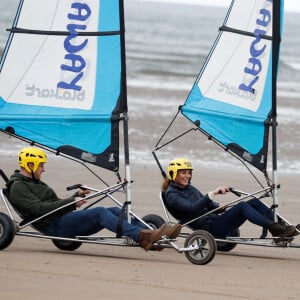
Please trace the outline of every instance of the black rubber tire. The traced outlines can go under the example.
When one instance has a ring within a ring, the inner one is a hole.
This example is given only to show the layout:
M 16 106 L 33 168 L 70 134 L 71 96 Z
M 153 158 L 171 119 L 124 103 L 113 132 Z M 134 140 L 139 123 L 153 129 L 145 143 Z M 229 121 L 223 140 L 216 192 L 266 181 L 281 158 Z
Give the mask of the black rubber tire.
M 199 247 L 200 248 L 196 250 L 186 251 L 184 252 L 186 257 L 191 263 L 199 265 L 203 265 L 207 264 L 212 261 L 215 255 L 217 248 L 216 243 L 214 238 L 209 232 L 202 230 L 197 230 L 192 233 L 186 238 L 185 242 L 184 247 L 188 247 L 192 245 Z
M 14 223 L 9 216 L 5 214 L 0 212 L 0 250 L 2 250 L 8 247 L 12 242 L 14 238 L 16 228 Z
M 82 242 L 66 241 L 62 240 L 52 239 L 53 244 L 59 249 L 61 250 L 72 251 L 73 251 L 79 248 L 82 244 Z
M 234 249 L 237 245 L 236 243 L 217 242 L 217 250 L 223 252 L 228 252 Z M 229 235 L 232 237 L 240 237 L 240 233 L 239 229 L 237 229 Z
M 161 227 L 165 222 L 165 220 L 161 217 L 159 215 L 153 214 L 148 214 L 142 218 L 144 222 L 145 222 L 153 228 L 153 229 L 157 229 Z

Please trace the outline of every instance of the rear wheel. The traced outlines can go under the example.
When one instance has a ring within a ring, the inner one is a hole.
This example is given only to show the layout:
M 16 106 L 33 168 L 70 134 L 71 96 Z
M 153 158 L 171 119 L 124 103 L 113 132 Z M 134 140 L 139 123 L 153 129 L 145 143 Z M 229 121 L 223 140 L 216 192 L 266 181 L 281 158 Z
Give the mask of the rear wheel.
M 155 230 L 156 229 L 160 228 L 165 222 L 165 220 L 161 217 L 159 215 L 153 214 L 148 214 L 142 218 L 143 221 L 148 224 L 151 228 Z M 149 250 L 155 251 L 159 251 L 163 249 L 164 248 L 158 245 L 153 245 L 151 249 Z
M 145 222 L 150 226 L 152 227 L 150 228 L 156 229 L 160 228 L 165 222 L 165 220 L 161 217 L 159 215 L 153 214 L 149 214 L 145 216 L 141 219 Z
M 0 250 L 2 250 L 6 248 L 10 245 L 14 238 L 15 234 L 15 225 L 14 223 L 9 216 L 5 214 L 0 212 Z
M 52 239 L 53 244 L 59 249 L 61 250 L 72 251 L 73 251 L 79 248 L 82 244 L 82 242 L 66 241 L 62 240 Z
M 202 230 L 197 230 L 199 231 L 195 231 L 188 236 L 185 241 L 184 247 L 187 248 L 192 248 L 191 250 L 187 251 L 185 251 L 185 255 L 190 262 L 194 264 L 200 265 L 204 265 L 209 263 L 214 257 L 217 249 L 216 243 L 213 237 L 209 232 Z
M 236 243 L 226 242 L 217 242 L 217 250 L 220 251 L 224 252 L 228 252 L 234 249 L 237 245 Z M 240 232 L 238 228 L 237 228 L 229 235 L 232 237 L 240 237 Z

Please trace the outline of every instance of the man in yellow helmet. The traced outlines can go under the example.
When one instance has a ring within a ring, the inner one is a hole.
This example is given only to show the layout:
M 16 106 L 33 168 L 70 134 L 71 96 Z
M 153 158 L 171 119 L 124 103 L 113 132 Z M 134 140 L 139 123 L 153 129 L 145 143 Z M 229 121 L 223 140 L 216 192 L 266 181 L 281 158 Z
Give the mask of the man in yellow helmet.
M 94 234 L 105 228 L 113 232 L 117 232 L 119 217 L 122 210 L 118 207 L 96 207 L 88 209 L 76 210 L 84 204 L 86 200 L 79 201 L 70 205 L 70 203 L 74 202 L 76 197 L 84 197 L 89 191 L 80 190 L 70 197 L 65 199 L 60 199 L 53 190 L 45 183 L 41 181 L 41 176 L 45 169 L 45 164 L 47 161 L 47 157 L 43 150 L 33 147 L 29 147 L 21 150 L 19 154 L 19 162 L 20 170 L 15 171 L 7 185 L 8 187 L 10 200 L 16 209 L 20 212 L 24 219 L 31 220 L 41 217 L 48 213 L 65 205 L 69 205 L 49 215 L 40 219 L 33 223 L 40 231 L 53 236 L 68 237 L 85 236 Z M 156 230 L 151 230 L 145 229 L 145 225 L 137 220 L 133 219 L 131 224 L 124 220 L 122 226 L 122 234 L 129 237 L 138 242 L 143 249 L 149 250 L 154 242 L 160 239 L 164 235 L 168 237 L 176 238 L 180 232 L 181 226 L 178 224 L 171 226 L 164 225 Z

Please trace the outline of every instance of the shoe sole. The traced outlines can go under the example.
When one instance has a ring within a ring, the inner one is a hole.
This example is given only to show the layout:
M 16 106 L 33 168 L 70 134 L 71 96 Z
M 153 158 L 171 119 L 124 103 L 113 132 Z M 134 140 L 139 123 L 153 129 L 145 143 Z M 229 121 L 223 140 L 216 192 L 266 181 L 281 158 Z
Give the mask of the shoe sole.
M 161 239 L 162 236 L 165 235 L 170 239 L 174 239 L 177 238 L 181 231 L 182 227 L 180 224 L 176 224 L 171 227 L 170 229 L 167 224 L 163 224 L 159 230 L 156 235 L 154 235 L 150 236 L 149 243 L 143 247 L 146 251 L 150 250 L 153 246 L 153 243 Z
M 158 229 L 153 231 L 157 231 L 155 233 L 153 232 L 151 234 L 149 237 L 148 241 L 144 241 L 139 245 L 146 251 L 150 250 L 152 247 L 154 242 L 161 239 L 162 236 L 167 228 L 167 224 L 166 223 L 163 225 Z
M 297 227 L 291 226 L 287 228 L 285 232 L 279 235 L 279 237 L 291 237 L 295 236 L 299 234 L 296 228 Z
M 300 234 L 300 224 L 297 224 L 295 227 L 295 232 L 294 236 L 296 236 Z
M 176 239 L 180 233 L 182 228 L 183 227 L 179 224 L 176 224 L 171 227 L 172 228 L 167 228 L 165 232 L 164 231 L 164 235 L 165 235 L 170 239 Z
M 157 231 L 157 234 L 156 235 L 152 235 L 150 236 L 150 240 L 152 243 L 160 239 L 161 239 L 162 236 L 167 229 L 167 224 L 162 225 Z

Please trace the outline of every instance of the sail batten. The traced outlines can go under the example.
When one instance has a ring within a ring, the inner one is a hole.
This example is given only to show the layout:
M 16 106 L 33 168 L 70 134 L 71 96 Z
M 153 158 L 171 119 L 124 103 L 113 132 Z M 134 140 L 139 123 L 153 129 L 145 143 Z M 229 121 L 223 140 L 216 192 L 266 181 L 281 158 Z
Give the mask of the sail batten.
M 225 26 L 221 26 L 220 29 L 220 31 L 224 31 L 225 33 L 225 31 L 233 33 L 241 34 L 242 35 L 246 35 L 252 37 L 258 36 L 256 35 L 252 32 L 248 32 L 244 31 L 229 27 Z M 260 34 L 259 37 L 263 39 L 272 40 L 272 36 L 268 36 L 263 34 Z
M 19 28 L 15 27 L 16 28 L 8 29 L 9 32 L 16 33 L 30 34 L 47 35 L 53 35 L 57 36 L 59 35 L 68 36 L 72 34 L 68 31 L 56 31 L 36 30 L 22 28 Z M 77 32 L 77 36 L 97 36 L 116 35 L 120 35 L 120 31 L 107 31 L 105 32 Z

